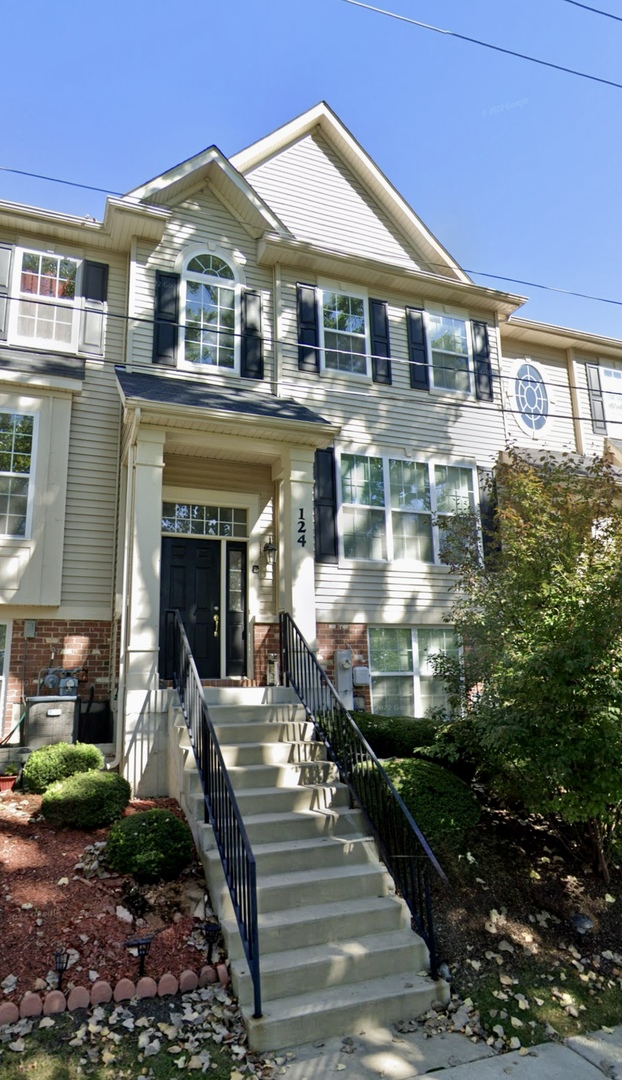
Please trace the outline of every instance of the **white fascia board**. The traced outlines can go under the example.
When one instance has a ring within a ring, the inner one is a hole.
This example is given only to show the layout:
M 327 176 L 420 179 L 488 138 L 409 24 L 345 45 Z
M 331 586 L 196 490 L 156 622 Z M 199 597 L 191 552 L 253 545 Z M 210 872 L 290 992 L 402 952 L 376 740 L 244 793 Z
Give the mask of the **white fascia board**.
M 461 282 L 470 284 L 471 280 L 422 221 L 333 111 L 324 101 L 231 158 L 232 165 L 245 175 L 264 161 L 317 127 L 356 173 L 366 188 L 383 206 L 387 213 L 414 247 L 426 254 L 430 263 L 440 263 Z
M 501 336 L 514 339 L 524 343 L 531 341 L 535 344 L 546 344 L 564 349 L 573 348 L 579 351 L 619 357 L 622 352 L 622 340 L 565 327 L 529 320 L 519 317 L 512 317 L 500 324 Z

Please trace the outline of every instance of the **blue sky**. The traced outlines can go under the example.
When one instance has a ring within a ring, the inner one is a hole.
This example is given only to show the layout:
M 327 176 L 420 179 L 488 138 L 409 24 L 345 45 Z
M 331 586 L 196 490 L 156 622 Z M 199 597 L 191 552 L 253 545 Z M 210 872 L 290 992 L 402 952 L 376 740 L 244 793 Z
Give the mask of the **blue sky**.
M 324 98 L 438 238 L 468 272 L 485 271 L 622 301 L 620 192 L 622 92 L 396 21 L 336 0 L 181 0 L 179 4 L 112 0 L 105 4 L 31 2 L 4 6 L 2 18 L 0 165 L 125 191 L 213 143 L 229 156 Z M 485 0 L 385 0 L 377 5 L 397 13 L 622 83 L 622 25 L 559 0 L 524 0 L 518 5 Z M 530 296 L 522 315 L 622 338 L 622 307 L 567 297 L 473 274 L 475 281 Z M 102 215 L 103 196 L 0 172 L 0 197 L 79 214 Z M 621 0 L 599 0 L 594 5 L 622 17 Z

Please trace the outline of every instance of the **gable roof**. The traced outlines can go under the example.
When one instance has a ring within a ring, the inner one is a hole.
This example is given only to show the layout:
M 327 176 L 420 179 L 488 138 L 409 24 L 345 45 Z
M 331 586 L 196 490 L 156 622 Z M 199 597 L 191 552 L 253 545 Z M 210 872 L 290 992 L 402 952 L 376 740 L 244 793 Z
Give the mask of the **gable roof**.
M 248 182 L 232 165 L 217 147 L 213 145 L 180 163 L 165 172 L 126 194 L 124 198 L 129 200 L 162 205 L 178 202 L 202 183 L 208 181 L 223 198 L 240 220 L 244 222 L 258 235 L 268 230 L 283 236 L 290 236 L 289 231 Z
M 402 235 L 435 273 L 448 276 L 462 283 L 470 284 L 471 280 L 455 261 L 390 182 L 328 105 L 322 101 L 295 119 L 231 157 L 231 164 L 252 181 L 252 173 L 270 159 L 277 156 L 310 133 L 319 131 L 325 140 L 356 176 L 367 191 L 380 205 Z

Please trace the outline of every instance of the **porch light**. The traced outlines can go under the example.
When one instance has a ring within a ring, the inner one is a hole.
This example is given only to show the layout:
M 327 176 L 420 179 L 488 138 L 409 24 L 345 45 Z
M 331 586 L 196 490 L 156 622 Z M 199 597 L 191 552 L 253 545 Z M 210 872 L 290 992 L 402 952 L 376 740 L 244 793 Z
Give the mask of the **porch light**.
M 54 956 L 54 969 L 58 977 L 57 989 L 61 991 L 62 980 L 63 974 L 67 969 L 69 961 L 69 952 L 60 945 L 55 951 Z
M 212 958 L 213 948 L 220 936 L 220 926 L 218 922 L 212 921 L 208 921 L 204 923 L 202 928 L 205 940 L 207 952 L 207 964 L 212 965 Z
M 126 941 L 125 945 L 128 950 L 132 949 L 136 949 L 139 960 L 139 977 L 143 978 L 145 971 L 145 961 L 150 949 L 154 935 L 150 935 L 142 938 L 137 937 Z
M 278 550 L 277 546 L 273 543 L 273 539 L 270 535 L 263 547 L 263 554 L 265 558 L 267 566 L 273 566 L 275 563 L 276 557 Z

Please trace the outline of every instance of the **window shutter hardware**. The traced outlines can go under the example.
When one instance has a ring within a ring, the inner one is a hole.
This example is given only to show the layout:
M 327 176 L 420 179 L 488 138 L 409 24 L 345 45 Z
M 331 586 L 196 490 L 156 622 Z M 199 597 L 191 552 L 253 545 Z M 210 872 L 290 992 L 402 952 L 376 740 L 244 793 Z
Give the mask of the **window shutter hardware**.
M 82 282 L 82 289 L 83 307 L 81 315 L 80 335 L 79 346 L 81 350 L 103 356 L 104 344 L 105 310 L 107 298 L 108 276 L 109 268 L 107 264 L 85 261 L 83 265 Z
M 429 391 L 429 372 L 424 313 L 421 309 L 406 307 L 407 330 L 408 340 L 410 375 L 410 388 Z
M 0 341 L 7 339 L 8 331 L 8 317 L 10 277 L 13 248 L 11 245 L 0 243 Z
M 338 563 L 337 512 L 337 492 L 335 454 L 334 449 L 316 450 L 314 471 L 315 477 L 314 504 L 315 514 L 315 560 L 321 563 Z
M 319 347 L 319 318 L 316 287 L 299 283 L 297 287 L 298 333 L 298 366 L 300 371 L 318 373 L 320 368 Z
M 601 386 L 599 370 L 598 365 L 590 364 L 586 364 L 586 375 L 592 422 L 592 429 L 594 434 L 601 435 L 607 435 L 607 429 L 604 406 L 604 399 Z
M 247 378 L 261 380 L 264 376 L 263 346 L 262 331 L 262 308 L 261 293 L 248 290 L 243 292 L 241 309 L 242 323 L 241 346 L 241 376 Z
M 176 367 L 179 335 L 179 290 L 180 274 L 156 271 L 155 300 L 155 313 L 152 363 L 172 367 Z
M 476 396 L 478 400 L 493 401 L 494 397 L 488 328 L 486 323 L 472 320 L 471 327 L 472 335 Z
M 391 385 L 392 379 L 390 356 L 390 344 L 388 310 L 388 304 L 382 300 L 369 299 L 370 325 L 370 334 L 372 358 L 372 377 L 374 382 L 384 384 Z

